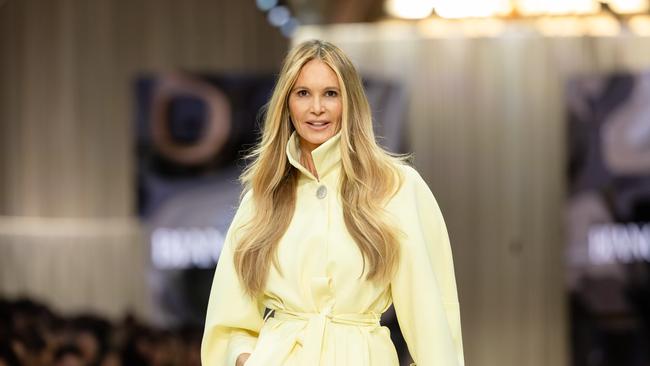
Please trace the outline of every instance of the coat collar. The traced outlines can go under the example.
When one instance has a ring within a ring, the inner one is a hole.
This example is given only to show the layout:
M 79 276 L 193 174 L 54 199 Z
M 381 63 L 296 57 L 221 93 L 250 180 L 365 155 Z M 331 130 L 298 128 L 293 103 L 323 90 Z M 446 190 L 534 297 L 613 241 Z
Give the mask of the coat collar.
M 318 174 L 320 179 L 327 175 L 334 167 L 338 165 L 341 159 L 340 141 L 341 135 L 341 130 L 339 132 L 313 150 L 311 154 Z M 299 136 L 294 129 L 289 139 L 286 150 L 287 156 L 290 163 L 296 168 L 308 177 L 314 180 L 318 179 L 305 167 L 300 164 L 300 157 L 301 151 L 299 145 Z

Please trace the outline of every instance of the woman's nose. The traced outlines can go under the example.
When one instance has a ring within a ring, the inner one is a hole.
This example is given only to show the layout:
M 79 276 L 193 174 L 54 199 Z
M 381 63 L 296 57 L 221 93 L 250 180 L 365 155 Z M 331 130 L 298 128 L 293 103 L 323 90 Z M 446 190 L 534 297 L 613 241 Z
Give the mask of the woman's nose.
M 324 110 L 322 102 L 321 102 L 319 97 L 315 97 L 314 99 L 313 97 L 312 108 L 313 113 L 318 114 L 322 113 Z

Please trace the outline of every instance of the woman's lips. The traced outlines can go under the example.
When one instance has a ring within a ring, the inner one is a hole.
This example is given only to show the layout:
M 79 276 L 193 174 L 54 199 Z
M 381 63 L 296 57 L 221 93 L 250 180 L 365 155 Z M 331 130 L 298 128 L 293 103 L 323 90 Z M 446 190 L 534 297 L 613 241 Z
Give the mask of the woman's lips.
M 306 122 L 309 126 L 311 129 L 319 131 L 322 130 L 326 129 L 330 123 L 331 122 L 325 121 L 308 121 L 310 122 Z

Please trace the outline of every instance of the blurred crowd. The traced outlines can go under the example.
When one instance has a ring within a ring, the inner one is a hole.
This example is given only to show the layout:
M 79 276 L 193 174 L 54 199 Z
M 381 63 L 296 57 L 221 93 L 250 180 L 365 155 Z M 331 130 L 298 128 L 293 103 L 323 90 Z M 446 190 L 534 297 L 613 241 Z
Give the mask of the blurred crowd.
M 200 343 L 203 329 L 195 327 L 185 327 L 177 329 L 159 329 L 143 324 L 130 314 L 116 324 L 96 315 L 82 314 L 70 317 L 61 316 L 43 304 L 28 299 L 8 300 L 0 299 L 0 366 L 189 366 L 200 365 Z

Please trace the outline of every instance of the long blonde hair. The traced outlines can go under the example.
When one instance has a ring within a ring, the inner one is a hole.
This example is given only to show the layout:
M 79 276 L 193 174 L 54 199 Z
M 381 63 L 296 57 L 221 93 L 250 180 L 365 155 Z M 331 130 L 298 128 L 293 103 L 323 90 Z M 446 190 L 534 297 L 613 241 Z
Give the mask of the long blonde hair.
M 235 268 L 247 293 L 252 296 L 259 295 L 264 289 L 271 262 L 282 274 L 277 258 L 277 249 L 279 242 L 289 225 L 295 210 L 297 181 L 300 172 L 289 163 L 286 154 L 286 146 L 293 130 L 288 107 L 288 97 L 303 65 L 313 59 L 318 59 L 327 64 L 336 74 L 341 88 L 342 104 L 341 133 L 341 156 L 342 170 L 340 188 L 344 219 L 347 229 L 363 255 L 364 265 L 361 275 L 367 270 L 366 279 L 383 283 L 389 282 L 399 261 L 399 237 L 402 233 L 390 223 L 390 218 L 384 209 L 385 205 L 401 186 L 403 178 L 397 165 L 402 164 L 409 157 L 388 153 L 376 143 L 372 125 L 371 110 L 359 75 L 349 58 L 336 46 L 325 41 L 313 40 L 299 44 L 287 54 L 270 100 L 266 107 L 261 140 L 248 157 L 253 161 L 241 175 L 240 179 L 244 186 L 242 197 L 251 190 L 254 209 L 253 218 L 240 228 L 245 230 L 235 247 L 234 260 Z

